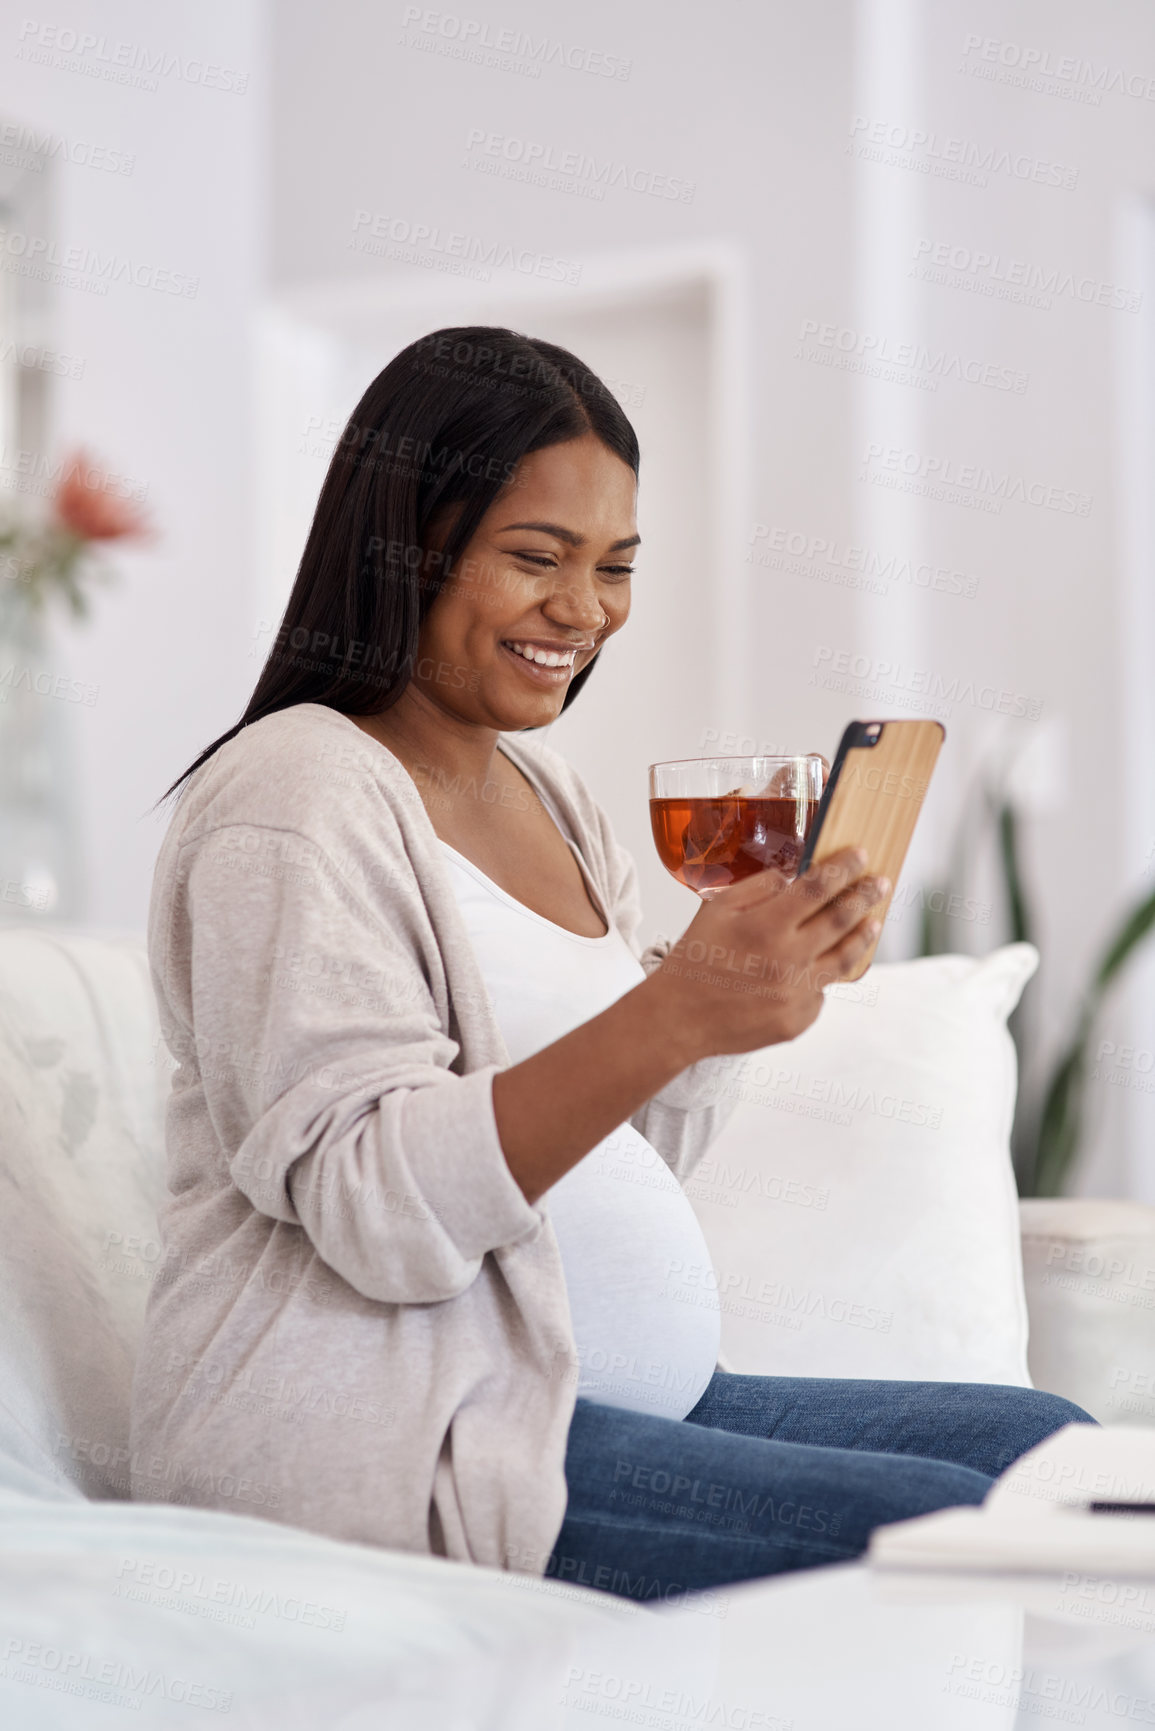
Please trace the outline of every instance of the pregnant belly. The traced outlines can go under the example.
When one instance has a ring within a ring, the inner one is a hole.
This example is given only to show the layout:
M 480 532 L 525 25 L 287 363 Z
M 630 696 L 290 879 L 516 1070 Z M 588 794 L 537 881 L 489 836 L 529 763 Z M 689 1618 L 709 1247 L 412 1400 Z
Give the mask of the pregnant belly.
M 563 1260 L 579 1362 L 578 1395 L 609 1404 L 681 1420 L 695 1406 L 714 1372 L 719 1347 L 720 1315 L 712 1265 L 701 1229 L 681 1186 L 653 1147 L 629 1125 L 619 1128 L 552 1187 L 546 1199 Z

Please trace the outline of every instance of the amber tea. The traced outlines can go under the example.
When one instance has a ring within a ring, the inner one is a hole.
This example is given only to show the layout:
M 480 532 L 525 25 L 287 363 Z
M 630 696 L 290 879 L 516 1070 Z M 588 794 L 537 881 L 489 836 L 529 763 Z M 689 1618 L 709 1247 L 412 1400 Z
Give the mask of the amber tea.
M 652 829 L 658 853 L 665 868 L 687 887 L 698 892 L 722 888 L 772 866 L 791 875 L 795 873 L 819 803 L 815 798 L 798 802 L 795 798 L 733 796 L 716 799 L 655 799 L 650 802 Z

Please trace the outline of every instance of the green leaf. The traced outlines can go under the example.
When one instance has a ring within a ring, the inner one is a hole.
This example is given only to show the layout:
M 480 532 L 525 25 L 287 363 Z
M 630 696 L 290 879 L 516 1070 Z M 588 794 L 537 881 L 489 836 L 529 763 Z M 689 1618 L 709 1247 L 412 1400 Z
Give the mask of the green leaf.
M 1052 1074 L 1040 1117 L 1034 1176 L 1034 1195 L 1059 1195 L 1078 1152 L 1084 1116 L 1084 1100 L 1088 1053 L 1096 1020 L 1109 988 L 1129 959 L 1155 927 L 1155 890 L 1125 914 L 1104 950 L 1082 1004 L 1074 1036 Z
M 1095 985 L 1100 996 L 1136 947 L 1144 940 L 1155 924 L 1155 890 L 1146 899 L 1138 904 L 1124 920 L 1114 939 L 1108 946 L 1095 975 Z
M 1063 1181 L 1076 1155 L 1082 1128 L 1087 1036 L 1082 1031 L 1060 1060 L 1053 1073 L 1040 1114 L 1033 1165 L 1031 1193 L 1036 1196 L 1055 1196 L 1061 1194 Z
M 1012 942 L 1031 941 L 1031 927 L 1019 861 L 1018 816 L 1011 803 L 1003 803 L 997 813 L 998 842 L 1008 906 L 1008 915 Z

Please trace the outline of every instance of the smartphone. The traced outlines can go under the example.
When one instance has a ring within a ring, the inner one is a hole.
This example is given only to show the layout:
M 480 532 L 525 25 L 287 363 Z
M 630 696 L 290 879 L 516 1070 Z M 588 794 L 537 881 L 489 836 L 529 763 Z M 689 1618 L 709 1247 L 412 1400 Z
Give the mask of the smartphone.
M 884 922 L 945 734 L 942 723 L 932 720 L 852 721 L 845 729 L 798 868 L 798 875 L 844 847 L 863 847 L 869 856 L 862 875 L 889 877 L 892 887 L 889 896 L 871 910 L 872 916 Z M 881 932 L 848 980 L 857 980 L 870 968 Z

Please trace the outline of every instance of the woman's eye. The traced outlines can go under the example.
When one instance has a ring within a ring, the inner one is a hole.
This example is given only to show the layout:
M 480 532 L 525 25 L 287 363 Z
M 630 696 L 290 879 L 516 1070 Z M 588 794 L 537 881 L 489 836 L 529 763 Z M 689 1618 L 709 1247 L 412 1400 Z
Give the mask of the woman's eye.
M 556 556 L 524 552 L 516 552 L 514 557 L 541 570 L 554 571 L 560 568 Z M 600 573 L 617 581 L 623 580 L 634 574 L 635 566 L 631 564 L 618 564 L 598 567 Z

